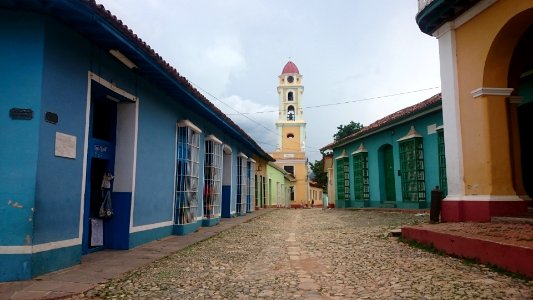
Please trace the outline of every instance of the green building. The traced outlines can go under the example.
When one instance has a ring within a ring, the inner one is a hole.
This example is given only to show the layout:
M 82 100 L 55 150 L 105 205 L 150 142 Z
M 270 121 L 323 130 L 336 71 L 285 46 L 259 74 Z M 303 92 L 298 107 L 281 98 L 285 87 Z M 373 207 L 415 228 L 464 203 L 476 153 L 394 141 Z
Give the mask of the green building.
M 365 127 L 358 132 L 347 137 L 329 144 L 322 148 L 321 151 L 332 151 L 334 160 L 333 169 L 333 178 L 330 178 L 330 186 L 335 192 L 335 204 L 338 208 L 361 207 L 384 207 L 414 209 L 428 208 L 430 203 L 431 190 L 438 186 L 446 195 L 446 168 L 444 152 L 443 125 L 441 95 L 437 94 L 429 99 L 391 114 Z

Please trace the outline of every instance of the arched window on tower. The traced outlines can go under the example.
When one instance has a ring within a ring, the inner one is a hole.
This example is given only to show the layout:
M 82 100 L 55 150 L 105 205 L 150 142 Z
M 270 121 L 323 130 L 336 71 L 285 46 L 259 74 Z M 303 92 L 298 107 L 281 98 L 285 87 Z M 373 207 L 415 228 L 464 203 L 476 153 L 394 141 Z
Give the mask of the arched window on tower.
M 288 101 L 293 101 L 294 100 L 293 97 L 293 93 L 291 90 L 288 94 Z
M 288 105 L 287 114 L 287 120 L 292 121 L 296 120 L 295 119 L 295 113 L 294 108 L 291 104 L 289 107 Z

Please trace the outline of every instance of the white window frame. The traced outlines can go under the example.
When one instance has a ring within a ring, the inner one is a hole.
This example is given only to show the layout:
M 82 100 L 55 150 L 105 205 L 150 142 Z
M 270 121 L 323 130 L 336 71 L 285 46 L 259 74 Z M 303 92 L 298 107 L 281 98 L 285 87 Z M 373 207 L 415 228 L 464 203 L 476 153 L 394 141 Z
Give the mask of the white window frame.
M 248 179 L 247 164 L 248 157 L 243 153 L 239 153 L 237 160 L 237 197 L 236 206 L 237 214 L 242 214 L 246 213 L 247 195 L 247 183 Z
M 198 199 L 199 164 L 200 135 L 202 131 L 189 120 L 182 120 L 177 122 L 176 133 L 176 161 L 175 170 L 175 224 L 181 225 L 193 223 L 197 221 Z
M 204 142 L 205 146 L 204 163 L 204 181 L 203 204 L 203 215 L 205 219 L 209 219 L 216 218 L 221 216 L 222 179 L 223 163 L 223 143 L 213 135 L 208 135 Z
M 256 161 L 253 159 L 249 159 L 248 162 L 248 194 L 250 198 L 249 205 L 247 208 L 247 211 L 253 211 L 255 210 L 256 200 L 256 191 L 255 193 L 256 186 L 255 179 Z

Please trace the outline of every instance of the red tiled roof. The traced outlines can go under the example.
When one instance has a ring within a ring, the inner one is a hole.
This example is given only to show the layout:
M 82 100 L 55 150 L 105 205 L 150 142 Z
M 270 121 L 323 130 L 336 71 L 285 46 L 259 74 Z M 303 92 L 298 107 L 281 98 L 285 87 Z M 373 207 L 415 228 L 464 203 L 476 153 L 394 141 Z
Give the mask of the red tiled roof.
M 291 61 L 287 62 L 282 71 L 282 74 L 299 74 L 299 71 L 296 65 Z
M 345 144 L 354 140 L 360 137 L 376 131 L 382 128 L 400 121 L 406 118 L 434 107 L 441 105 L 442 99 L 441 92 L 421 102 L 398 111 L 383 118 L 378 120 L 371 124 L 363 128 L 359 131 L 340 140 L 331 143 L 321 148 L 320 150 L 323 151 Z

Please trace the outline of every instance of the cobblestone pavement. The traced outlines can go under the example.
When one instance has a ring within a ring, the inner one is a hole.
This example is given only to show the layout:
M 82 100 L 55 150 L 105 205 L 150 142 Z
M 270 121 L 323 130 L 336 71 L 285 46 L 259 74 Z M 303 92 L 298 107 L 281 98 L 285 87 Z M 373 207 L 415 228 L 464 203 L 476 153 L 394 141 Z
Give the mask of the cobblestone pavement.
M 482 265 L 468 264 L 459 259 L 441 256 L 411 247 L 388 235 L 389 231 L 401 225 L 426 222 L 429 217 L 389 212 L 301 209 L 297 210 L 277 210 L 236 227 L 208 240 L 196 244 L 152 264 L 113 280 L 84 296 L 89 298 L 122 299 L 343 299 L 351 298 L 360 299 L 533 299 L 533 282 L 514 278 L 494 272 Z

